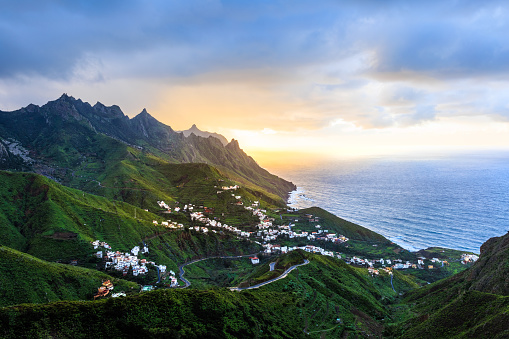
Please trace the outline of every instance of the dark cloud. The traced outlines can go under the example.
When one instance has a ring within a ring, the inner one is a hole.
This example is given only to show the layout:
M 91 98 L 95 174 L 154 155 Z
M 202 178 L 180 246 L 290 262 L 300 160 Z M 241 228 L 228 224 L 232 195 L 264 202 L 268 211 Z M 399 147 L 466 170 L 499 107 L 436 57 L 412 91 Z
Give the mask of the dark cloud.
M 409 71 L 424 73 L 439 78 L 448 77 L 452 78 L 471 77 L 509 71 L 509 44 L 506 38 L 509 33 L 509 24 L 507 20 L 509 13 L 505 7 L 493 2 L 486 2 L 481 5 L 461 7 L 449 1 L 417 11 L 413 8 L 406 8 L 390 15 L 386 13 L 378 13 L 376 24 L 379 30 L 364 31 L 367 43 L 373 45 L 377 53 L 377 61 L 372 73 L 389 73 Z
M 372 72 L 393 72 L 403 70 L 433 73 L 439 75 L 491 72 L 509 67 L 509 54 L 506 41 L 508 26 L 505 22 L 507 13 L 497 9 L 497 2 L 490 2 L 474 5 L 470 2 L 458 4 L 454 1 L 432 1 L 422 5 L 398 1 L 385 2 L 382 7 L 379 1 L 344 2 L 262 1 L 148 1 L 2 1 L 0 40 L 2 48 L 0 76 L 34 72 L 50 77 L 68 77 L 78 62 L 87 53 L 103 58 L 119 59 L 125 63 L 125 72 L 186 75 L 226 68 L 281 67 L 293 67 L 339 60 L 364 49 L 375 49 L 378 61 Z M 151 66 L 128 63 L 140 53 L 147 55 Z
M 141 0 L 89 1 L 0 1 L 0 93 L 6 98 L 9 94 L 8 84 L 11 79 L 43 79 L 66 86 L 76 82 L 113 84 L 152 80 L 177 84 L 208 84 L 225 78 L 232 83 L 244 80 L 264 88 L 264 93 L 277 93 L 276 98 L 306 101 L 306 112 L 314 112 L 317 121 L 333 121 L 341 113 L 350 121 L 378 127 L 415 124 L 435 119 L 437 115 L 462 114 L 459 108 L 447 112 L 437 106 L 463 107 L 455 96 L 455 90 L 478 95 L 472 103 L 481 114 L 507 115 L 505 105 L 505 84 L 494 95 L 483 90 L 484 79 L 504 79 L 509 69 L 509 6 L 500 1 L 458 1 L 452 0 L 417 2 L 401 1 L 214 1 Z

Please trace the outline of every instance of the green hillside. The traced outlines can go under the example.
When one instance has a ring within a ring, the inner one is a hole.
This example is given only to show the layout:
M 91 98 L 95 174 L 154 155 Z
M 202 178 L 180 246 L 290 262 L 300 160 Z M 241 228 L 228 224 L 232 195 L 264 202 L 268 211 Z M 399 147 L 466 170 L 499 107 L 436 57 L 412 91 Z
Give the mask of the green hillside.
M 386 277 L 373 278 L 368 275 L 366 270 L 353 268 L 336 259 L 296 252 L 285 256 L 290 261 L 306 257 L 312 262 L 292 272 L 287 278 L 255 290 L 232 292 L 226 289 L 197 290 L 193 289 L 157 291 L 120 299 L 94 302 L 60 302 L 42 306 L 26 305 L 0 309 L 0 336 L 7 337 L 36 335 L 82 338 L 90 337 L 90 327 L 92 323 L 95 337 L 122 337 L 128 334 L 146 338 L 173 337 L 196 338 L 200 337 L 235 338 L 277 337 L 284 338 L 329 338 L 370 335 L 379 335 L 384 327 L 378 323 L 389 314 L 384 304 L 396 297 Z M 398 287 L 413 288 L 412 282 L 398 279 Z
M 422 338 L 477 337 L 504 338 L 509 336 L 509 298 L 507 277 L 509 276 L 509 234 L 489 239 L 481 248 L 481 254 L 479 260 L 467 270 L 448 278 L 411 292 L 405 299 L 405 303 L 410 307 L 411 312 L 416 316 L 399 326 L 399 334 L 409 338 Z
M 219 336 L 317 337 L 369 336 L 447 337 L 451 334 L 478 334 L 483 332 L 482 323 L 502 334 L 499 324 L 506 315 L 506 282 L 507 236 L 492 239 L 483 246 L 480 260 L 466 272 L 418 289 L 417 279 L 403 271 L 395 271 L 392 276 L 381 269 L 379 275 L 372 275 L 364 268 L 353 267 L 338 259 L 297 250 L 277 257 L 262 257 L 262 264 L 251 269 L 249 265 L 225 265 L 224 261 L 205 260 L 189 270 L 189 279 L 196 282 L 190 291 L 161 291 L 104 302 L 72 302 L 68 300 L 92 300 L 92 295 L 103 280 L 113 279 L 119 290 L 131 291 L 135 284 L 121 279 L 123 274 L 115 271 L 100 272 L 89 268 L 98 268 L 91 241 L 97 239 L 108 242 L 114 250 L 125 252 L 138 245 L 147 245 L 151 252 L 140 256 L 177 272 L 179 265 L 192 259 L 226 255 L 239 255 L 259 252 L 262 248 L 259 244 L 226 231 L 203 233 L 189 227 L 202 225 L 190 219 L 189 212 L 168 213 L 158 208 L 147 211 L 132 205 L 63 186 L 45 177 L 30 173 L 0 172 L 2 183 L 0 190 L 2 265 L 3 272 L 1 305 L 8 306 L 20 303 L 42 303 L 60 300 L 66 301 L 44 305 L 27 305 L 5 308 L 0 311 L 0 321 L 10 326 L 0 336 L 12 337 L 16 334 L 30 336 L 36 332 L 77 337 L 89 327 L 88 320 L 93 319 L 101 336 L 121 336 L 126 327 L 143 337 L 177 335 L 196 337 L 212 331 Z M 242 229 L 252 230 L 257 221 L 250 211 L 236 204 L 238 199 L 227 193 L 217 193 L 221 186 L 234 184 L 212 166 L 204 164 L 168 164 L 154 160 L 154 166 L 146 166 L 165 179 L 168 188 L 162 188 L 175 200 L 167 200 L 172 208 L 191 203 L 203 204 L 213 209 L 206 214 Z M 417 255 L 401 251 L 380 235 L 336 217 L 317 207 L 283 215 L 289 220 L 300 218 L 295 228 L 312 230 L 318 222 L 329 231 L 349 236 L 349 241 L 338 244 L 319 242 L 320 246 L 335 246 L 347 254 L 360 252 L 365 257 L 398 256 L 404 259 Z M 305 258 L 311 262 L 293 271 L 286 277 L 259 288 L 234 293 L 220 288 L 231 282 L 240 287 L 251 286 L 279 276 L 290 266 L 302 263 Z M 430 256 L 459 256 L 458 252 L 432 248 L 420 253 Z M 240 188 L 233 195 L 239 194 L 247 205 L 257 198 L 250 189 Z M 157 277 L 153 272 L 142 279 L 128 274 L 125 278 L 155 285 Z M 179 229 L 164 228 L 160 223 L 168 218 L 186 225 Z M 477 315 L 470 323 L 454 323 L 454 319 L 464 317 L 466 313 Z M 131 311 L 129 318 L 115 316 L 110 307 Z M 46 261 L 69 262 L 76 259 L 79 268 Z M 273 210 L 274 221 L 285 222 L 284 216 Z M 177 315 L 178 323 L 163 315 L 170 311 Z M 204 298 L 211 298 L 209 307 L 198 303 Z M 414 270 L 420 274 L 431 274 L 436 271 Z M 472 310 L 474 303 L 481 305 L 480 311 Z M 76 322 L 71 327 L 65 319 L 72 319 Z M 269 262 L 275 262 L 275 269 L 270 271 Z M 139 171 L 124 162 L 122 166 Z M 401 294 L 411 292 L 402 301 Z M 107 316 L 107 320 L 91 314 Z M 453 271 L 444 270 L 439 276 Z M 168 310 L 169 301 L 175 306 Z
M 0 307 L 24 303 L 45 303 L 63 300 L 91 300 L 103 281 L 110 280 L 114 285 L 114 292 L 123 292 L 130 293 L 134 291 L 139 291 L 138 285 L 128 281 L 117 279 L 96 270 L 48 262 L 4 246 L 0 246 L 0 287 Z
M 440 303 L 440 307 L 425 308 L 419 307 L 415 309 L 420 316 L 409 321 L 400 327 L 401 338 L 505 338 L 509 337 L 509 297 L 475 291 L 466 291 L 459 294 L 448 302 L 440 301 L 438 296 L 432 298 L 426 297 L 418 303 L 430 302 L 436 305 Z
M 259 249 L 258 245 L 237 239 L 230 234 L 211 233 L 205 234 L 183 229 L 168 229 L 159 224 L 168 217 L 164 214 L 158 215 L 128 204 L 89 194 L 57 184 L 51 180 L 35 174 L 0 172 L 0 177 L 3 184 L 0 188 L 0 215 L 2 222 L 0 244 L 28 253 L 42 259 L 53 261 L 57 260 L 64 261 L 75 259 L 85 263 L 93 252 L 90 242 L 97 239 L 105 241 L 115 250 L 125 252 L 138 245 L 147 244 L 151 250 L 149 257 L 159 263 L 169 265 L 176 270 L 177 264 L 189 258 L 210 254 L 233 253 L 252 253 Z M 176 214 L 169 217 L 189 223 L 188 217 L 183 214 Z M 152 220 L 157 220 L 159 225 L 154 225 Z
M 369 241 L 385 243 L 391 242 L 381 235 L 366 228 L 340 218 L 321 208 L 317 207 L 310 207 L 312 208 L 303 209 L 299 211 L 302 214 L 310 214 L 321 218 L 319 224 L 323 227 L 343 235 L 349 238 L 357 240 Z

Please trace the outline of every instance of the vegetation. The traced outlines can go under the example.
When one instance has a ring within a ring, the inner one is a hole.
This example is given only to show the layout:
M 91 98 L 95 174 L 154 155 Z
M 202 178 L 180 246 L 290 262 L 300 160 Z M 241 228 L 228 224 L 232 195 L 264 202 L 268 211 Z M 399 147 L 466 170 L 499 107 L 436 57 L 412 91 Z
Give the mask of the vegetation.
M 109 280 L 114 284 L 114 292 L 122 292 L 131 293 L 139 290 L 138 285 L 121 279 L 117 279 L 96 270 L 68 265 L 47 262 L 4 246 L 0 246 L 0 287 L 0 307 L 24 303 L 45 303 L 63 300 L 90 300 L 104 281 Z
M 217 138 L 186 137 L 154 119 L 145 111 L 130 120 L 115 106 L 93 105 L 65 96 L 42 107 L 32 105 L 14 112 L 0 112 L 0 168 L 16 172 L 0 171 L 0 312 L 0 338 L 38 337 L 126 337 L 315 338 L 402 337 L 407 338 L 508 337 L 509 285 L 509 234 L 486 241 L 476 264 L 460 264 L 462 252 L 440 248 L 430 248 L 413 254 L 372 231 L 337 217 L 317 207 L 296 211 L 287 210 L 284 199 L 294 185 L 267 172 L 243 152 L 235 140 L 224 146 Z M 274 226 L 292 224 L 292 230 L 317 235 L 313 242 L 303 237 L 277 237 L 281 246 L 315 245 L 334 253 L 334 257 L 295 250 L 282 255 L 262 254 L 262 244 L 224 229 L 205 232 L 184 206 L 191 205 L 210 219 L 238 228 L 237 232 L 256 232 L 259 218 L 243 206 L 252 206 L 256 200 Z M 128 252 L 135 246 L 148 246 L 149 252 L 138 256 L 178 273 L 180 265 L 195 259 L 211 258 L 186 265 L 186 274 L 192 285 L 185 289 L 168 288 L 168 274 L 159 275 L 152 265 L 148 274 L 137 276 L 105 268 L 92 245 L 93 239 L 107 242 L 113 251 Z M 416 261 L 417 257 L 447 259 L 447 264 L 396 271 L 358 267 L 337 258 L 338 253 L 345 260 L 351 257 Z M 125 292 L 127 297 L 92 300 L 94 294 L 106 279 L 113 283 L 115 292 Z M 254 266 L 248 258 L 216 258 L 222 256 L 236 256 L 260 252 L 260 264 Z M 232 292 L 227 287 L 249 287 L 282 276 L 282 278 L 257 288 Z M 329 233 L 346 236 L 348 241 L 329 242 L 323 235 Z M 154 285 L 156 291 L 139 293 L 141 285 Z M 177 228 L 164 227 L 161 222 L 169 220 L 181 225 Z M 222 186 L 241 185 L 233 193 Z M 171 208 L 163 209 L 157 204 L 163 199 Z M 283 276 L 287 268 L 307 262 Z
M 30 336 L 39 331 L 38 335 L 44 336 L 49 333 L 63 337 L 87 337 L 92 325 L 96 336 L 125 336 L 128 328 L 130 333 L 149 338 L 166 336 L 199 337 L 307 337 L 307 333 L 317 338 L 324 334 L 331 338 L 344 334 L 379 334 L 383 327 L 376 323 L 388 315 L 384 304 L 395 297 L 387 278 L 374 279 L 367 275 L 365 270 L 353 268 L 336 259 L 299 252 L 281 257 L 280 261 L 290 263 L 297 257 L 307 257 L 312 263 L 299 268 L 284 279 L 256 290 L 233 292 L 223 289 L 162 290 L 119 299 L 96 302 L 76 302 L 54 303 L 43 306 L 23 305 L 0 310 L 1 337 Z M 408 289 L 413 287 L 411 283 L 398 279 L 399 283 Z
M 504 236 L 488 240 L 481 248 L 481 257 L 472 267 L 467 270 L 448 278 L 410 292 L 404 301 L 409 306 L 414 317 L 395 327 L 397 334 L 404 337 L 447 338 L 452 336 L 471 337 L 505 337 L 509 336 L 508 317 L 509 303 L 507 287 L 507 276 L 509 265 L 506 265 L 509 246 L 509 233 Z

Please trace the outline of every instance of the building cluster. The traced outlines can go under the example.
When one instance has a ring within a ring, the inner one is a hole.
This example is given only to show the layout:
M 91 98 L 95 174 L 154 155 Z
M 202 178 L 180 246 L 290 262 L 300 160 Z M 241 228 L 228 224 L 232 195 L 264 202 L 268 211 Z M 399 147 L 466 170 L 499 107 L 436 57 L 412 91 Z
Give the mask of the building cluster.
M 187 205 L 187 204 L 182 208 L 178 206 L 174 207 L 173 210 L 174 212 L 187 211 L 191 212 L 194 208 L 194 205 L 191 204 Z M 166 209 L 168 213 L 169 211 L 171 214 L 172 210 L 171 207 L 166 203 L 163 201 L 157 201 L 157 204 L 161 207 L 159 208 Z M 179 204 L 179 202 L 174 202 L 177 204 Z
M 161 225 L 167 228 L 178 229 L 183 228 L 184 226 L 183 224 L 179 223 L 169 220 L 165 221 L 163 221 L 162 220 Z M 159 225 L 159 223 L 157 220 L 153 220 L 153 224 L 155 225 Z
M 249 211 L 259 219 L 257 226 L 258 230 L 256 232 L 244 231 L 234 226 L 230 226 L 214 219 L 210 219 L 206 214 L 211 212 L 210 208 L 199 206 L 200 209 L 204 209 L 205 212 L 198 211 L 194 211 L 196 206 L 187 203 L 182 210 L 190 213 L 191 221 L 197 221 L 204 224 L 201 226 L 194 226 L 189 229 L 199 232 L 205 233 L 211 232 L 218 233 L 215 229 L 210 230 L 209 227 L 222 229 L 234 233 L 240 238 L 245 238 L 256 237 L 265 242 L 276 241 L 278 237 L 283 236 L 290 238 L 306 238 L 309 240 L 320 240 L 341 243 L 348 241 L 348 238 L 342 235 L 337 235 L 334 233 L 328 233 L 328 230 L 322 230 L 320 225 L 315 226 L 317 230 L 312 232 L 295 232 L 291 230 L 292 224 L 275 226 L 273 224 L 274 219 L 266 216 L 267 210 L 259 208 L 259 201 L 255 201 L 249 206 L 244 206 L 245 209 Z M 169 220 L 160 224 L 169 228 L 183 228 L 183 225 Z M 230 190 L 236 190 L 240 187 L 236 185 L 234 186 L 226 186 L 222 187 L 223 191 L 218 191 L 218 193 Z M 171 210 L 167 204 L 162 201 L 158 201 L 159 207 Z M 329 253 L 317 246 L 315 250 L 310 251 L 322 253 Z M 232 194 L 233 197 L 241 203 L 242 197 L 239 195 Z M 318 221 L 318 217 L 314 218 L 312 215 L 308 215 L 310 221 Z M 159 224 L 155 219 L 153 224 Z M 173 210 L 177 212 L 178 207 Z
M 132 269 L 133 276 L 144 275 L 148 273 L 149 269 L 147 265 L 153 265 L 158 269 L 160 273 L 165 273 L 167 268 L 165 265 L 158 265 L 154 262 L 138 258 L 138 254 L 149 254 L 149 249 L 145 244 L 142 248 L 136 246 L 132 248 L 130 252 L 123 253 L 119 251 L 106 251 L 105 253 L 101 250 L 97 251 L 96 254 L 97 258 L 105 259 L 105 267 L 106 269 L 110 268 L 122 272 L 124 276 L 128 274 L 129 270 Z M 112 249 L 107 243 L 96 240 L 92 242 L 94 249 L 101 247 L 108 249 Z M 177 280 L 173 271 L 168 271 L 171 281 L 171 287 L 179 286 Z
M 462 260 L 461 263 L 464 264 L 476 262 L 479 258 L 477 255 L 471 254 L 462 254 L 461 257 Z
M 218 189 L 217 194 L 224 193 L 222 192 L 232 190 L 234 191 L 240 188 L 238 185 L 233 185 L 231 186 L 222 186 L 221 189 L 223 190 L 219 190 Z M 217 186 L 214 187 L 217 188 Z
M 341 258 L 341 255 L 333 251 L 329 251 L 317 246 L 310 245 L 302 246 L 283 246 L 276 244 L 272 244 L 269 243 L 262 245 L 264 248 L 264 253 L 269 254 L 275 254 L 279 253 L 284 254 L 298 249 L 303 250 L 307 252 L 319 254 L 328 256 L 332 257 Z
M 433 269 L 439 266 L 450 266 L 449 262 L 445 260 L 441 260 L 437 258 L 427 259 L 424 257 L 417 257 L 417 263 L 412 263 L 409 261 L 404 261 L 401 259 L 384 259 L 384 258 L 372 260 L 368 259 L 364 259 L 354 256 L 351 258 L 346 258 L 344 259 L 347 264 L 351 264 L 359 266 L 366 266 L 370 274 L 374 275 L 378 275 L 379 273 L 378 269 L 386 270 L 385 271 L 392 274 L 392 270 L 413 269 Z M 425 260 L 429 262 L 426 265 Z
M 197 221 L 202 223 L 206 226 L 212 227 L 219 228 L 235 233 L 235 234 L 245 236 L 244 232 L 237 228 L 236 227 L 221 223 L 222 222 L 212 219 L 208 218 L 203 212 L 191 212 L 190 215 L 192 221 Z M 201 231 L 206 234 L 209 230 L 205 227 L 202 227 L 194 226 L 193 228 L 197 231 Z M 214 230 L 211 230 L 215 233 L 218 233 Z
M 102 286 L 99 287 L 97 292 L 94 296 L 94 300 L 98 298 L 99 297 L 103 297 L 109 294 L 111 290 L 115 289 L 114 288 L 113 284 L 109 281 L 111 280 L 107 280 L 102 283 Z
M 171 208 L 163 201 L 157 201 L 157 203 L 160 207 L 161 208 L 165 209 L 171 212 Z

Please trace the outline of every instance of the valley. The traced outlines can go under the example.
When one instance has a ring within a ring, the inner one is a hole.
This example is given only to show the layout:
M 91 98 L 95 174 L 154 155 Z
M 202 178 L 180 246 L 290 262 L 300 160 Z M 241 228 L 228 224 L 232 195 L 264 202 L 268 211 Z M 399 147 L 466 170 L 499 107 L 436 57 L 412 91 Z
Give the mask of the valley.
M 138 337 L 233 338 L 351 338 L 366 337 L 445 338 L 453 336 L 478 337 L 486 333 L 495 338 L 508 335 L 508 235 L 489 240 L 477 254 L 436 247 L 412 253 L 369 229 L 338 217 L 318 207 L 295 210 L 284 203 L 295 185 L 264 170 L 232 140 L 229 144 L 209 134 L 179 133 L 151 117 L 146 110 L 130 120 L 117 106 L 107 107 L 99 103 L 93 106 L 65 95 L 41 107 L 31 105 L 14 112 L 0 112 L 0 142 L 3 152 L 0 159 L 0 271 L 0 337 Z

